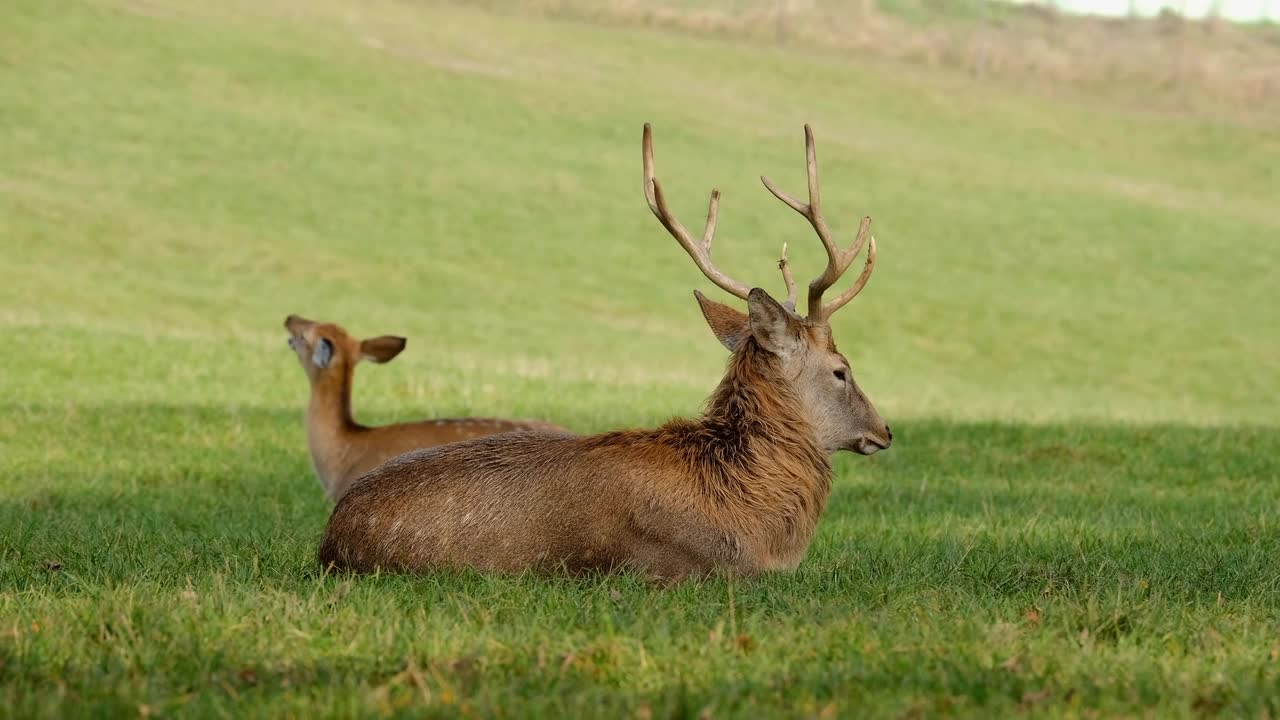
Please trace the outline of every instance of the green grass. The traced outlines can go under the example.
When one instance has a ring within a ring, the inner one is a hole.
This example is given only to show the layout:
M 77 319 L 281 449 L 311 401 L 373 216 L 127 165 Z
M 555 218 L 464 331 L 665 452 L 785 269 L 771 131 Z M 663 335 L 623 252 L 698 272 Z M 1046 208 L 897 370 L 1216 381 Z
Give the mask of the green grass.
M 1065 715 L 1280 715 L 1280 314 L 1276 310 L 1280 126 L 1035 90 L 837 53 L 420 2 L 15 1 L 0 9 L 0 445 L 0 716 L 170 715 L 245 716 L 404 714 L 556 717 L 1001 715 L 1030 710 Z M 861 212 L 874 214 L 882 259 L 867 291 L 836 320 L 836 335 L 864 387 L 896 430 L 893 450 L 870 458 L 840 457 L 830 510 L 800 571 L 745 583 L 714 579 L 660 592 L 629 578 L 321 577 L 312 558 L 328 509 L 310 469 L 301 422 L 306 386 L 279 325 L 290 312 L 411 339 L 403 357 L 357 375 L 356 414 L 367 422 L 461 413 L 543 416 L 585 433 L 693 414 L 718 378 L 725 356 L 701 321 L 689 291 L 709 285 L 647 212 L 640 191 L 639 137 L 642 121 L 654 122 L 659 170 L 678 213 L 695 226 L 712 185 L 723 189 L 717 259 L 731 274 L 780 292 L 774 261 L 785 239 L 799 276 L 818 270 L 821 250 L 803 222 L 758 186 L 761 172 L 798 191 L 803 187 L 801 123 L 816 126 L 828 215 L 847 238 Z

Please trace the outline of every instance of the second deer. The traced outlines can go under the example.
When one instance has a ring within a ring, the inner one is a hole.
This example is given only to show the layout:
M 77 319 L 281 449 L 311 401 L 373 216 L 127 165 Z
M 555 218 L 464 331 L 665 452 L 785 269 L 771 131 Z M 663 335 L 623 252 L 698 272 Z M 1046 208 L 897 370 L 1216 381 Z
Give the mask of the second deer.
M 795 568 L 803 558 L 825 507 L 833 479 L 829 455 L 847 449 L 867 456 L 889 447 L 893 435 L 855 380 L 848 362 L 837 350 L 828 319 L 863 289 L 876 262 L 876 246 L 865 217 L 850 247 L 839 249 L 821 211 L 813 133 L 805 127 L 809 201 L 803 204 L 762 178 L 768 190 L 809 221 L 827 253 L 827 268 L 809 284 L 807 315 L 795 312 L 796 291 L 784 248 L 780 267 L 789 294 L 783 303 L 722 273 L 710 260 L 720 194 L 713 190 L 703 239 L 697 242 L 669 210 L 654 171 L 651 131 L 646 123 L 643 135 L 644 188 L 650 209 L 710 281 L 747 304 L 747 314 L 696 294 L 704 318 L 731 355 L 725 376 L 708 401 L 705 415 L 695 420 L 677 419 L 655 429 L 621 431 L 586 437 L 539 433 L 507 434 L 402 455 L 361 479 L 334 509 L 320 544 L 320 563 L 338 569 L 420 571 L 450 566 L 503 572 L 563 568 L 571 571 L 628 568 L 667 582 L 720 569 L 744 575 Z M 865 247 L 867 261 L 853 286 L 828 301 L 823 297 Z
M 289 334 L 288 344 L 294 351 L 311 384 L 311 397 L 306 416 L 308 443 L 316 473 L 329 498 L 336 501 L 344 495 L 353 481 L 389 459 L 408 451 L 505 432 L 537 430 L 562 433 L 567 431 L 553 424 L 539 421 L 486 418 L 449 418 L 371 427 L 359 424 L 352 418 L 351 393 L 355 366 L 364 359 L 378 364 L 389 362 L 405 348 L 406 338 L 388 335 L 358 341 L 339 325 L 313 321 L 291 314 L 283 323 Z

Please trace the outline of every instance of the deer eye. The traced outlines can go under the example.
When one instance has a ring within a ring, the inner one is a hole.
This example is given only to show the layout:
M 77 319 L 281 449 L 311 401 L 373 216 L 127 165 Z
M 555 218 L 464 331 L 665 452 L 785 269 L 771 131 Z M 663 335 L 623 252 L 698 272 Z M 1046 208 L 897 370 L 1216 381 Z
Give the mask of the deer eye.
M 843 382 L 847 382 L 847 372 L 843 369 L 838 369 L 834 371 L 834 375 L 839 381 Z

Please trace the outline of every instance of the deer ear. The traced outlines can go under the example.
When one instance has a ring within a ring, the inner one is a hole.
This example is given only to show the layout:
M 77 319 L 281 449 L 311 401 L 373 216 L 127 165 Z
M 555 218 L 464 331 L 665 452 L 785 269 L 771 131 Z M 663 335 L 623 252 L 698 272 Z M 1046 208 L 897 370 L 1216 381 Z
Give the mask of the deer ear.
M 322 338 L 317 342 L 312 355 L 312 363 L 321 369 L 328 368 L 332 361 L 333 355 L 333 346 L 329 340 Z
M 748 333 L 748 316 L 741 312 L 731 307 L 709 299 L 696 289 L 694 293 L 706 321 L 717 338 L 726 348 L 732 352 L 738 349 Z
M 360 350 L 363 358 L 379 364 L 387 362 L 391 360 L 404 350 L 407 341 L 404 337 L 390 336 L 381 336 L 376 338 L 366 339 L 361 342 Z
M 764 290 L 759 288 L 755 288 L 750 291 L 748 298 L 749 326 L 751 334 L 762 347 L 775 355 L 788 356 L 797 349 L 798 337 L 792 327 L 790 313 Z

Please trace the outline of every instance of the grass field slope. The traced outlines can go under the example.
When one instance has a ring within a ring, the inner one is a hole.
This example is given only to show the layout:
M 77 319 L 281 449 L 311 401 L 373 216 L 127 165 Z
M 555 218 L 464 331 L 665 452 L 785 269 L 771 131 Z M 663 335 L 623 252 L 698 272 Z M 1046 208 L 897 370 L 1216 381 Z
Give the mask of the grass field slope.
M 1280 123 L 1273 116 L 1152 100 L 1140 82 L 1106 93 L 991 77 L 844 49 L 513 8 L 410 1 L 9 0 L 0 10 L 0 607 L 0 717 L 166 716 L 985 717 L 1029 711 L 1056 716 L 1280 716 Z M 628 577 L 330 577 L 317 572 L 314 552 L 329 509 L 309 465 L 302 422 L 307 385 L 280 327 L 287 313 L 344 323 L 355 334 L 408 336 L 401 358 L 357 373 L 355 415 L 368 423 L 458 414 L 541 417 L 585 433 L 692 415 L 717 381 L 726 355 L 700 319 L 691 289 L 713 290 L 644 207 L 639 134 L 652 121 L 664 185 L 678 215 L 697 225 L 711 187 L 722 189 L 716 260 L 731 275 L 781 293 L 775 258 L 785 240 L 798 277 L 817 273 L 824 258 L 811 229 L 759 186 L 759 174 L 803 190 L 803 122 L 816 130 L 827 216 L 846 239 L 870 212 L 881 255 L 868 289 L 834 322 L 837 339 L 896 436 L 891 452 L 838 459 L 832 501 L 808 558 L 796 573 L 747 581 L 708 579 L 661 592 Z

